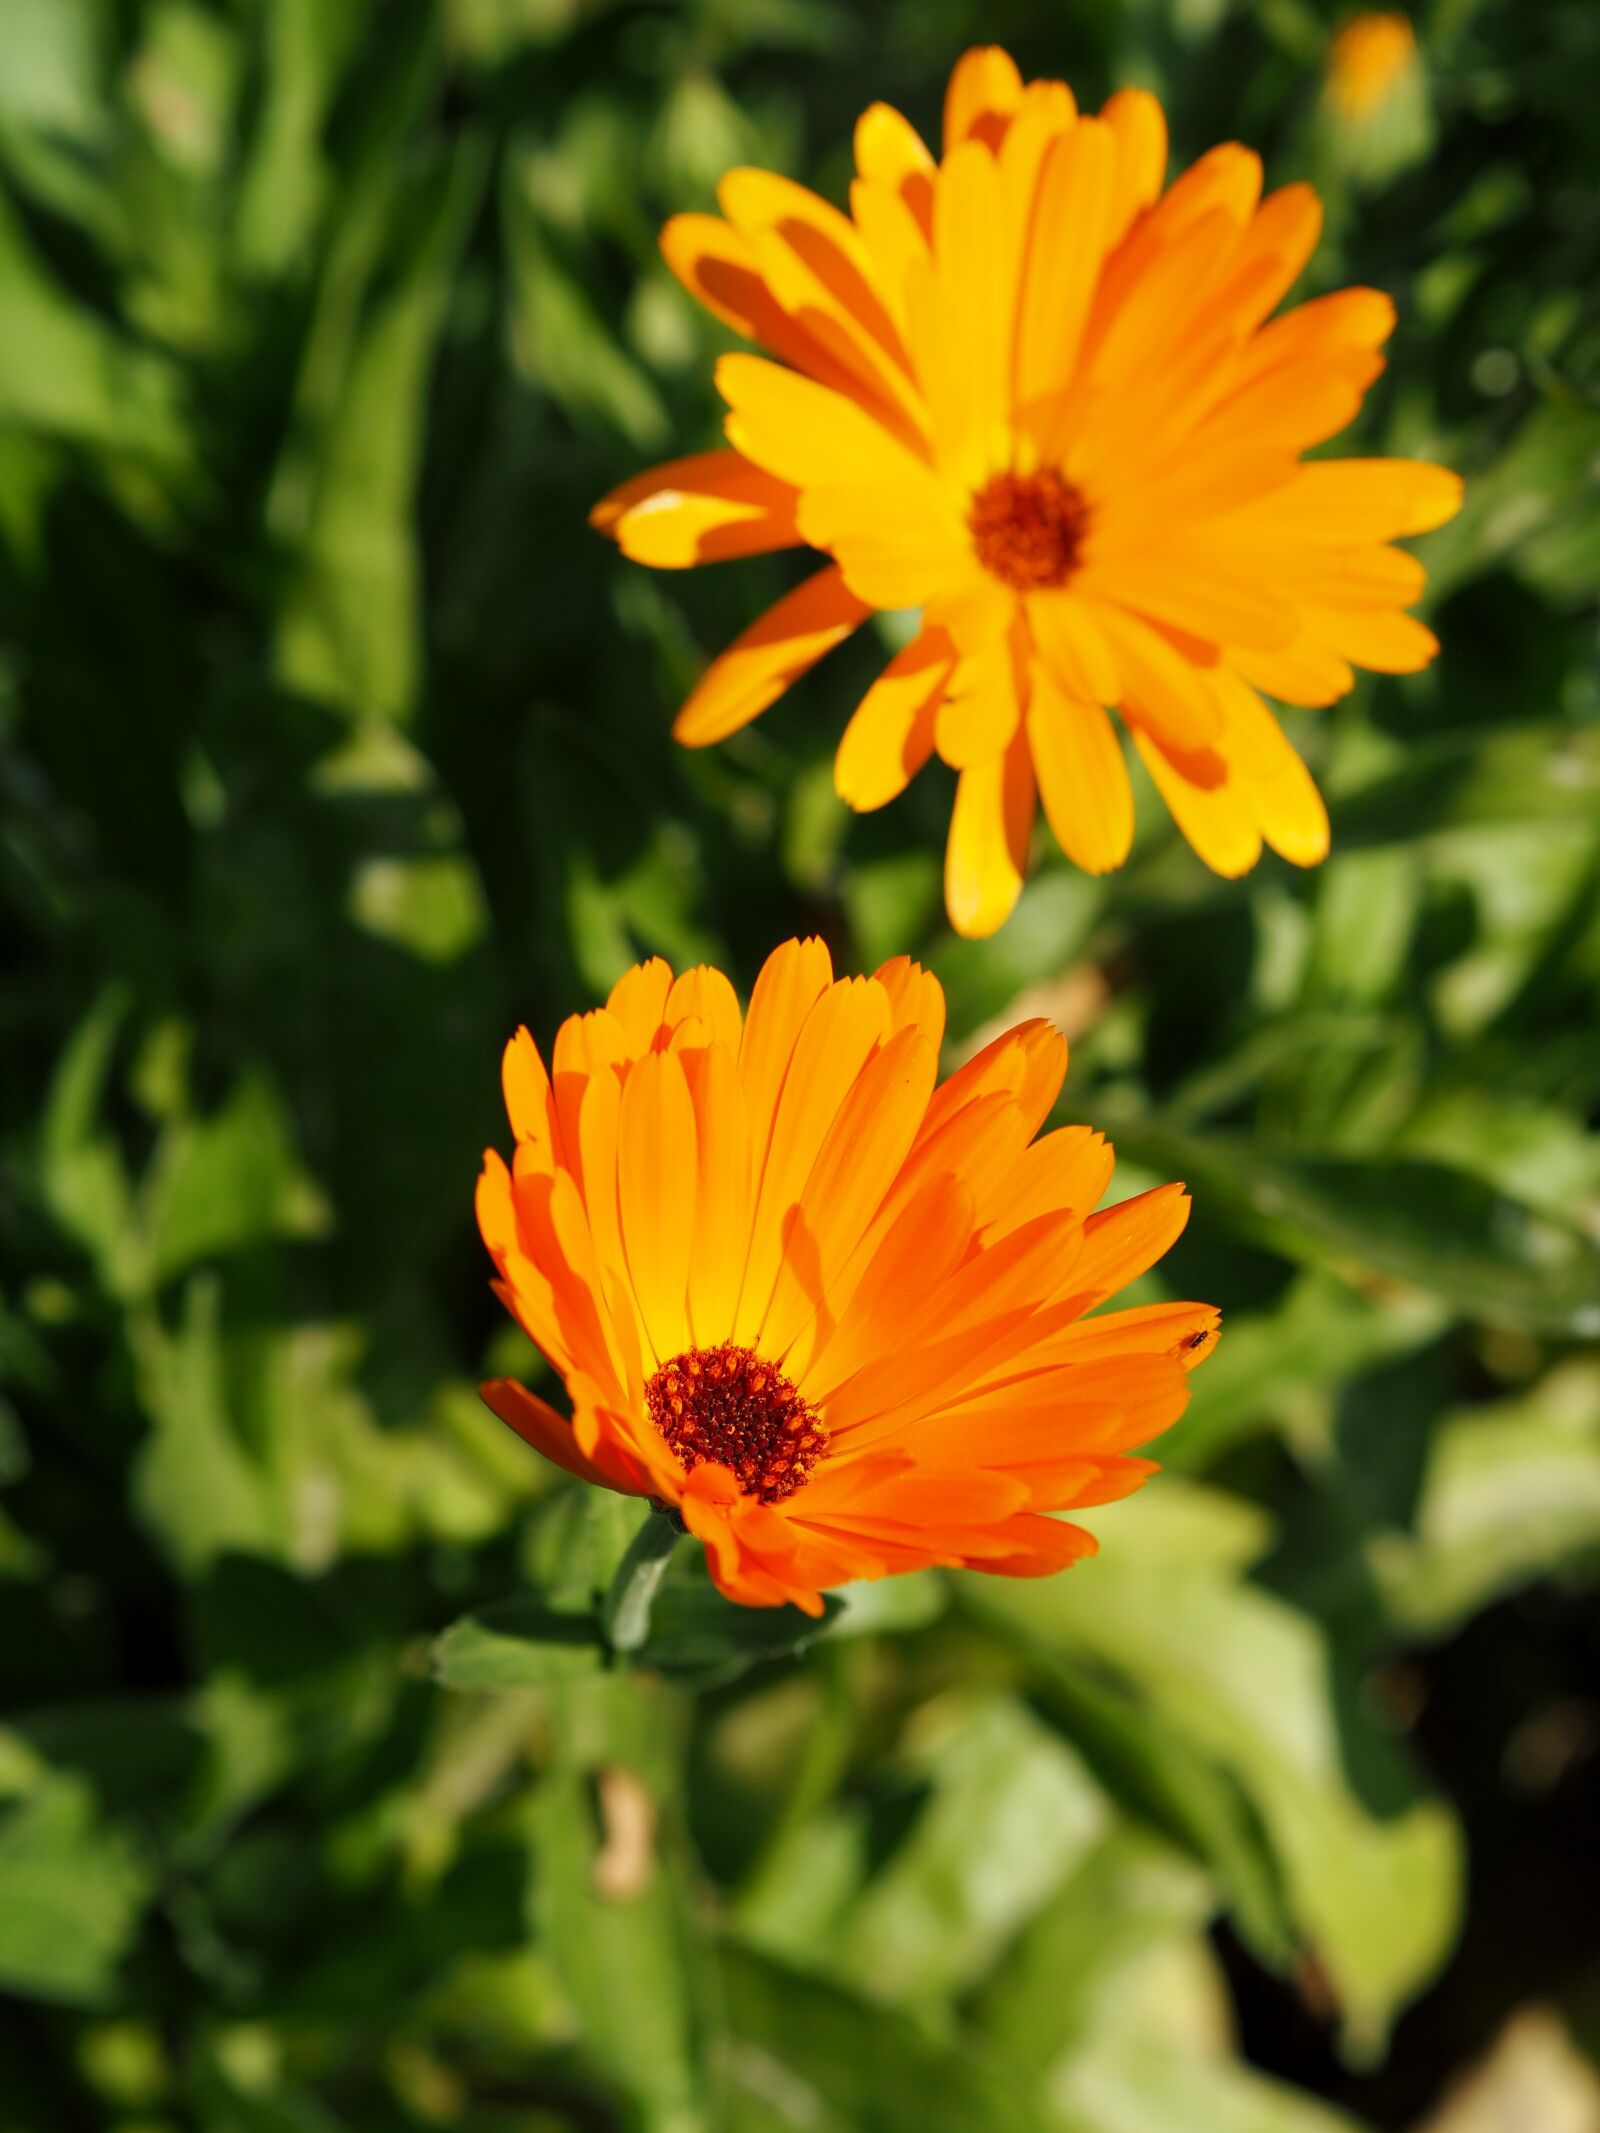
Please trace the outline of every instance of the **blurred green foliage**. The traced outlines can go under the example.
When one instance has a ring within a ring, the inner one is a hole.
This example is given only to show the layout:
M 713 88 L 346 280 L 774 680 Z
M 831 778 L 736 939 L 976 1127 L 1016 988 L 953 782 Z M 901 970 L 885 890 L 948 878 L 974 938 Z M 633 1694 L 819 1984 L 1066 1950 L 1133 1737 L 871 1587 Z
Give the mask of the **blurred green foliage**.
M 1592 119 L 1600 21 L 1587 0 L 1438 0 L 1418 19 L 1424 77 L 1357 139 L 1340 135 L 1319 94 L 1331 22 L 1307 2 L 691 0 L 6 0 L 0 12 L 0 1162 L 0 2130 L 742 2133 L 1314 2133 L 1352 2124 L 1313 2091 L 1400 2126 L 1525 1991 L 1560 1995 L 1580 2026 L 1600 2009 L 1592 1807 L 1600 1547 L 1600 679 L 1600 149 Z M 731 745 L 693 758 L 669 744 L 668 716 L 697 667 L 785 582 L 782 561 L 652 578 L 585 534 L 586 506 L 639 461 L 712 438 L 711 328 L 658 265 L 654 229 L 747 159 L 841 190 L 855 111 L 883 95 L 933 132 L 948 65 L 987 36 L 1094 100 L 1130 79 L 1164 94 L 1180 159 L 1233 134 L 1324 189 L 1330 228 L 1311 279 L 1392 288 L 1404 323 L 1359 443 L 1443 457 L 1469 477 L 1465 513 L 1426 545 L 1444 654 L 1431 673 L 1289 721 L 1332 798 L 1336 856 L 1317 874 L 1210 879 L 1150 804 L 1127 872 L 1094 884 L 1045 854 L 1012 924 L 980 947 L 941 930 L 939 771 L 883 816 L 852 821 L 831 796 L 830 751 L 876 653 L 852 646 Z M 1104 1517 L 1101 1562 L 1043 1586 L 929 1576 L 846 1596 L 824 1625 L 724 1609 L 686 1549 L 672 1560 L 636 1670 L 611 1665 L 596 1612 L 638 1508 L 566 1489 L 476 1403 L 479 1374 L 537 1365 L 489 1299 L 469 1203 L 480 1147 L 498 1137 L 497 1049 L 517 1019 L 545 1034 L 645 951 L 752 973 L 775 940 L 810 928 L 851 968 L 912 947 L 947 983 L 955 1054 L 996 1018 L 1053 1012 L 1076 1041 L 1065 1109 L 1116 1132 L 1120 1187 L 1184 1174 L 1198 1212 L 1164 1279 L 1227 1307 L 1229 1328 L 1152 1491 Z

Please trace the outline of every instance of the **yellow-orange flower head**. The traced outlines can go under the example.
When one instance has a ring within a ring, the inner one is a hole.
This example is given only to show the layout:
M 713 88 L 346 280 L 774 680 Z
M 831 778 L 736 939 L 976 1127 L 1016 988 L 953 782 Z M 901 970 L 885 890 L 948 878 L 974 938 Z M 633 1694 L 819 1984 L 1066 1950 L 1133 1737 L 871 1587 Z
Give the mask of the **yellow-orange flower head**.
M 1423 569 L 1392 540 L 1437 525 L 1457 508 L 1460 483 L 1446 469 L 1405 461 L 1300 459 L 1355 416 L 1395 317 L 1386 295 L 1353 288 L 1271 316 L 1315 248 L 1321 208 L 1304 184 L 1262 198 L 1260 159 L 1237 143 L 1213 149 L 1163 193 L 1166 127 L 1153 97 L 1125 90 L 1088 118 L 1062 82 L 1024 83 L 1003 51 L 965 56 L 948 87 L 942 162 L 896 111 L 874 104 L 859 122 L 848 216 L 793 182 L 753 169 L 731 171 L 718 190 L 724 217 L 677 216 L 662 234 L 667 262 L 701 304 L 779 360 L 735 352 L 717 365 L 730 447 L 658 467 L 605 498 L 593 517 L 636 560 L 667 568 L 807 544 L 831 557 L 711 665 L 678 716 L 677 737 L 704 746 L 743 726 L 874 610 L 919 610 L 921 627 L 860 703 L 837 751 L 836 786 L 853 808 L 885 805 L 936 750 L 959 773 L 946 859 L 946 903 L 959 931 L 983 936 L 1004 922 L 1020 890 L 1037 798 L 1068 856 L 1095 874 L 1120 865 L 1132 838 L 1133 800 L 1121 744 L 1105 711 L 1115 707 L 1184 834 L 1213 869 L 1242 874 L 1268 844 L 1299 865 L 1323 858 L 1329 835 L 1321 798 L 1258 691 L 1298 705 L 1326 705 L 1352 688 L 1355 666 L 1396 673 L 1426 665 L 1437 643 L 1405 609 L 1423 590 Z
M 478 1187 L 478 1217 L 505 1303 L 566 1381 L 570 1421 L 510 1379 L 484 1386 L 486 1402 L 527 1441 L 574 1475 L 673 1507 L 705 1544 L 713 1579 L 736 1602 L 820 1610 L 824 1588 L 937 1563 L 1021 1577 L 1052 1572 L 1094 1550 L 1088 1533 L 1044 1514 L 1125 1496 L 1154 1469 L 1129 1452 L 1172 1424 L 1185 1406 L 1187 1373 L 1215 1344 L 1217 1311 L 1193 1302 L 1098 1310 L 1159 1259 L 1182 1230 L 1189 1205 L 1181 1185 L 1162 1186 L 1096 1214 L 1113 1172 L 1112 1149 L 1083 1125 L 1039 1134 L 1064 1081 L 1066 1043 L 1047 1022 L 1023 1023 L 935 1087 L 945 1005 L 938 981 L 903 957 L 864 979 L 835 980 L 826 947 L 814 939 L 779 947 L 760 973 L 746 1015 L 721 972 L 700 967 L 675 978 L 658 958 L 627 973 L 602 1009 L 562 1024 L 548 1072 L 526 1029 L 505 1050 L 504 1088 L 516 1145 L 511 1167 L 491 1150 Z
M 1417 50 L 1415 33 L 1406 15 L 1392 11 L 1364 11 L 1347 20 L 1336 33 L 1330 50 L 1326 89 L 1328 102 L 1344 118 L 1359 122 L 1371 116 L 1399 82 L 1415 67 Z

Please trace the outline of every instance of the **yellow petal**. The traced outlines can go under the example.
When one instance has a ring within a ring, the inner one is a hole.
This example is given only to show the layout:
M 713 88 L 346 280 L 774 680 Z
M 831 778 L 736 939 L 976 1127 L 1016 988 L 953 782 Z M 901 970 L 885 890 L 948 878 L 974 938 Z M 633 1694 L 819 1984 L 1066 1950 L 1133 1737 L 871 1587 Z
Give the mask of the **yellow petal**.
M 973 136 L 991 147 L 996 146 L 1004 125 L 1023 98 L 1022 78 L 1011 56 L 996 45 L 971 49 L 963 55 L 953 70 L 947 88 L 944 111 L 944 146 L 947 165 L 953 150 Z
M 1029 626 L 1040 657 L 1063 692 L 1084 701 L 1114 706 L 1120 699 L 1121 682 L 1105 636 L 1097 624 L 1093 609 L 1070 589 L 1029 595 L 1027 606 Z
M 899 111 L 882 102 L 874 102 L 859 117 L 853 138 L 857 172 L 862 179 L 898 188 L 909 175 L 932 172 L 935 162 L 923 139 Z
M 1034 805 L 1034 788 L 1025 737 L 1019 734 L 1007 754 L 963 770 L 959 776 L 947 847 L 945 881 L 947 907 L 954 930 L 968 938 L 984 938 L 994 933 L 1011 913 L 1021 889 Z
M 1112 605 L 1099 605 L 1094 616 L 1109 645 L 1121 679 L 1120 703 L 1126 717 L 1145 724 L 1175 752 L 1198 751 L 1209 747 L 1221 736 L 1222 714 L 1202 672 L 1157 629 Z
M 1041 172 L 1032 235 L 1021 290 L 1015 361 L 1015 393 L 1020 419 L 1029 420 L 1030 410 L 1041 423 L 1046 408 L 1071 385 L 1081 338 L 1109 234 L 1115 159 L 1113 136 L 1102 122 L 1084 119 L 1052 143 Z
M 1028 714 L 1028 734 L 1045 814 L 1061 847 L 1074 862 L 1093 875 L 1121 866 L 1131 845 L 1134 820 L 1132 795 L 1121 746 L 1109 719 L 1099 706 L 1064 696 L 1047 673 L 1036 671 Z
M 1208 790 L 1194 784 L 1179 771 L 1150 736 L 1135 729 L 1133 738 L 1138 752 L 1185 838 L 1208 867 L 1225 878 L 1235 878 L 1249 871 L 1259 859 L 1262 841 L 1249 808 L 1235 785 L 1226 781 Z
M 1330 834 L 1326 807 L 1308 770 L 1259 696 L 1237 676 L 1219 668 L 1216 683 L 1229 716 L 1226 742 L 1230 763 L 1239 766 L 1239 779 L 1250 791 L 1255 819 L 1266 840 L 1286 860 L 1301 867 L 1319 864 L 1328 854 Z
M 833 554 L 850 589 L 874 607 L 889 610 L 920 607 L 965 583 L 972 573 L 970 542 L 947 494 L 926 469 L 907 469 L 905 478 L 892 485 L 829 486 L 806 490 L 799 506 L 799 524 L 805 539 L 813 546 Z
M 741 453 L 776 476 L 801 488 L 878 482 L 896 487 L 909 484 L 912 497 L 925 495 L 927 467 L 851 396 L 759 357 L 733 353 L 718 360 L 714 382 L 731 409 L 725 425 L 729 440 Z
M 935 717 L 935 741 L 942 759 L 958 770 L 1002 757 L 1018 730 L 1022 715 L 1020 659 L 1013 637 L 1000 638 L 957 665 Z

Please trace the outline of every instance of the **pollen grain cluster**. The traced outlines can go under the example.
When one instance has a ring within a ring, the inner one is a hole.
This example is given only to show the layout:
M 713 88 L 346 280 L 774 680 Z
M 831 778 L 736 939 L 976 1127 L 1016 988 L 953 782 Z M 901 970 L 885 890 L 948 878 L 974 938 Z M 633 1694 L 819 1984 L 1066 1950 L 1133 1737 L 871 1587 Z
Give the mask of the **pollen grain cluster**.
M 805 1482 L 827 1444 L 826 1434 L 816 1416 L 787 1377 L 747 1348 L 726 1341 L 712 1348 L 687 1350 L 664 1363 L 647 1382 L 646 1401 L 652 1421 L 687 1469 L 712 1461 L 729 1468 L 745 1493 L 768 1505 L 788 1498 Z
M 1082 495 L 1052 467 L 1029 474 L 1002 472 L 992 477 L 974 497 L 968 521 L 978 561 L 999 581 L 1019 592 L 1038 591 L 1063 585 L 1077 567 L 1089 516 Z

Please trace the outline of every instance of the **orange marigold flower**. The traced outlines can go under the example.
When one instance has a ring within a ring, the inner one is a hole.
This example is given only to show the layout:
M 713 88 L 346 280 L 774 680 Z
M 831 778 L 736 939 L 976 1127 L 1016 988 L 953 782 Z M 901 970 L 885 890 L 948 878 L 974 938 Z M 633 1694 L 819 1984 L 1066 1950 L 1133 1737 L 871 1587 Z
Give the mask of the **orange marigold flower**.
M 873 610 L 920 610 L 920 628 L 856 709 L 837 753 L 836 786 L 853 808 L 874 809 L 895 797 L 935 750 L 959 772 L 946 860 L 946 903 L 959 931 L 984 936 L 1004 922 L 1020 890 L 1037 797 L 1068 856 L 1095 874 L 1122 863 L 1134 829 L 1128 768 L 1106 708 L 1116 708 L 1180 827 L 1208 865 L 1231 876 L 1254 865 L 1264 840 L 1299 865 L 1324 857 L 1329 831 L 1320 795 L 1257 691 L 1300 705 L 1328 704 L 1354 686 L 1353 666 L 1409 672 L 1432 658 L 1436 639 L 1404 610 L 1423 590 L 1422 567 L 1390 542 L 1441 523 L 1458 507 L 1460 482 L 1444 468 L 1397 460 L 1300 461 L 1355 416 L 1395 317 L 1387 296 L 1358 287 L 1270 316 L 1314 250 L 1321 208 L 1304 184 L 1262 198 L 1260 159 L 1237 143 L 1213 149 L 1162 194 L 1166 125 L 1152 96 L 1124 90 L 1087 118 L 1062 82 L 1024 82 L 1001 50 L 969 52 L 950 80 L 940 163 L 899 113 L 877 103 L 860 119 L 848 216 L 786 178 L 733 170 L 718 189 L 723 216 L 679 215 L 662 234 L 666 261 L 701 304 L 779 359 L 734 352 L 717 365 L 730 447 L 680 460 L 631 480 L 597 506 L 592 518 L 636 560 L 667 568 L 807 544 L 832 558 L 714 660 L 678 716 L 677 737 L 695 747 L 721 739 L 756 716 Z
M 548 1072 L 526 1029 L 506 1047 L 503 1084 L 516 1143 L 512 1167 L 490 1150 L 478 1188 L 478 1218 L 506 1305 L 562 1375 L 573 1407 L 570 1422 L 513 1380 L 484 1386 L 487 1404 L 531 1444 L 576 1476 L 674 1508 L 705 1545 L 713 1578 L 732 1600 L 820 1612 L 822 1588 L 937 1563 L 1017 1576 L 1049 1573 L 1094 1550 L 1088 1533 L 1042 1514 L 1129 1494 L 1154 1468 L 1128 1452 L 1171 1425 L 1186 1404 L 1186 1373 L 1214 1344 L 1218 1312 L 1189 1302 L 1089 1315 L 1159 1259 L 1183 1228 L 1189 1203 L 1181 1185 L 1162 1186 L 1096 1214 L 1114 1165 L 1104 1137 L 1080 1125 L 1037 1136 L 1064 1081 L 1067 1045 L 1047 1022 L 1023 1023 L 935 1087 L 945 1005 L 937 980 L 903 957 L 865 978 L 836 980 L 821 941 L 790 941 L 768 958 L 744 1016 L 727 977 L 703 966 L 675 978 L 659 958 L 629 971 L 603 1008 L 562 1024 Z

